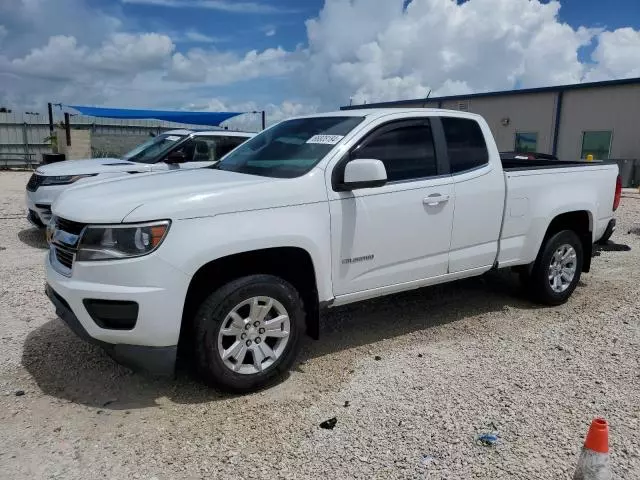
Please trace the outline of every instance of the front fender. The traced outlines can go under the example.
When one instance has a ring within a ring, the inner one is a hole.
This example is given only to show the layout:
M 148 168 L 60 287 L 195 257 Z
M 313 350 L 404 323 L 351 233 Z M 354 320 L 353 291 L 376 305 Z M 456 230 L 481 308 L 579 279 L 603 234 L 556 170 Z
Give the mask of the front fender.
M 308 252 L 314 265 L 319 301 L 326 301 L 333 298 L 330 267 L 331 263 L 329 207 L 327 202 L 224 214 L 211 217 L 175 220 L 165 241 L 158 251 L 158 255 L 191 277 L 204 265 L 212 261 L 235 254 L 270 248 L 285 247 L 298 247 Z

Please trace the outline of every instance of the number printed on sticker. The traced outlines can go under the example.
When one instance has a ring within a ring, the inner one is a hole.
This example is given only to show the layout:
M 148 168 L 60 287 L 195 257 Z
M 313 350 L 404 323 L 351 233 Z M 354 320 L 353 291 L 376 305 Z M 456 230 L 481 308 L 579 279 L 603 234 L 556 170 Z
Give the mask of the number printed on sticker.
M 345 136 L 339 135 L 333 135 L 319 134 L 315 135 L 308 139 L 306 143 L 311 144 L 323 144 L 334 145 L 338 143 Z

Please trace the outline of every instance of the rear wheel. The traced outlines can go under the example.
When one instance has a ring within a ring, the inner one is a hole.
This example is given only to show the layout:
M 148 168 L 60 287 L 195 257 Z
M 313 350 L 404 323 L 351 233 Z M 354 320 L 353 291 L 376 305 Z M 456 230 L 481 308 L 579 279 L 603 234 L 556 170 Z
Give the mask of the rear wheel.
M 237 392 L 245 392 L 260 389 L 290 369 L 299 351 L 305 320 L 303 303 L 296 289 L 286 281 L 272 275 L 252 275 L 232 281 L 211 294 L 202 304 L 194 320 L 194 336 L 197 365 L 202 376 L 211 384 L 225 390 Z
M 575 289 L 580 279 L 583 265 L 583 248 L 581 240 L 575 232 L 568 230 L 564 230 L 553 235 L 546 239 L 542 246 L 537 259 L 530 274 L 525 276 L 524 281 L 528 291 L 535 301 L 548 305 L 558 305 L 566 302 Z

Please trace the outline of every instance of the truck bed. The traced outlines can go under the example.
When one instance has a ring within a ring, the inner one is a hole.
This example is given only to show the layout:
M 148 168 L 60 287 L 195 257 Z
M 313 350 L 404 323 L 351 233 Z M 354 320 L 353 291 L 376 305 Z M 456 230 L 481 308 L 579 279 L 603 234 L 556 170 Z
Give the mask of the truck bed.
M 507 159 L 501 158 L 503 170 L 508 171 L 516 171 L 529 170 L 546 169 L 561 168 L 576 167 L 601 166 L 607 164 L 616 164 L 612 161 L 586 161 L 582 160 L 574 161 L 558 160 L 536 159 Z

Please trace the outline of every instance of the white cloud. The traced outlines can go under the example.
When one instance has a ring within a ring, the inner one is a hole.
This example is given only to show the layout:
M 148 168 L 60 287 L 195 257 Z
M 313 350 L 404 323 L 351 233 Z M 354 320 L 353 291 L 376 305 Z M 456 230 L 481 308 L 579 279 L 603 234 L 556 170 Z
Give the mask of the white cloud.
M 122 0 L 122 3 L 129 4 L 139 4 L 175 8 L 195 8 L 216 10 L 234 13 L 269 14 L 270 13 L 293 13 L 295 10 L 285 9 L 262 3 L 231 0 Z
M 254 50 L 247 52 L 242 58 L 231 52 L 206 51 L 199 49 L 193 49 L 184 54 L 179 52 L 174 55 L 167 79 L 186 82 L 200 82 L 209 85 L 225 85 L 235 82 L 248 80 L 261 77 L 269 77 L 285 75 L 300 67 L 300 62 L 295 59 L 295 54 L 278 47 L 267 49 L 261 52 Z
M 113 35 L 108 41 L 104 43 L 98 51 L 90 55 L 88 59 L 89 63 L 97 68 L 125 73 L 134 73 L 161 68 L 167 62 L 175 47 L 171 39 L 167 36 L 154 33 L 134 34 L 117 33 Z
M 344 102 L 352 95 L 355 101 L 380 101 L 404 98 L 420 98 L 431 90 L 435 95 L 512 88 L 517 84 L 524 86 L 538 86 L 582 81 L 585 69 L 576 56 L 578 49 L 591 41 L 594 31 L 583 28 L 575 29 L 558 21 L 559 2 L 541 3 L 535 0 L 470 0 L 461 4 L 451 0 L 413 0 L 405 9 L 403 0 L 327 0 L 318 17 L 307 22 L 310 56 L 309 83 L 325 102 Z
M 274 36 L 277 32 L 275 28 L 270 28 L 266 30 L 265 31 L 265 36 L 270 37 Z
M 30 75 L 46 78 L 74 79 L 78 76 L 84 77 L 94 74 L 98 71 L 107 71 L 131 77 L 141 72 L 160 68 L 169 61 L 175 46 L 169 37 L 153 33 L 137 35 L 118 33 L 108 38 L 98 49 L 92 50 L 85 46 L 78 45 L 76 37 L 62 35 L 51 37 L 44 47 L 32 49 L 26 56 L 9 61 L 0 55 L 0 70 L 26 75 Z
M 598 36 L 598 44 L 593 53 L 592 58 L 596 65 L 587 73 L 587 79 L 593 81 L 604 80 L 613 78 L 630 77 L 640 77 L 640 32 L 630 28 L 621 28 L 614 31 L 603 31 Z
M 188 30 L 184 35 L 184 37 L 178 37 L 178 41 L 188 41 L 194 43 L 217 43 L 227 41 L 227 39 L 220 37 L 212 36 L 199 32 L 195 30 Z M 174 42 L 176 39 L 174 37 Z
M 40 48 L 35 48 L 22 58 L 17 58 L 10 61 L 0 55 L 0 70 L 26 75 L 32 75 L 36 77 L 70 79 L 75 75 L 81 73 L 82 64 L 85 60 L 88 49 L 77 45 L 76 37 L 59 35 L 51 37 L 46 45 Z
M 105 38 L 122 28 L 123 21 L 113 15 L 88 5 L 86 0 L 0 0 L 0 21 L 9 30 L 0 54 L 12 58 L 23 56 L 34 48 L 40 48 L 48 43 L 51 37 L 62 35 L 79 39 L 81 43 L 91 47 L 95 47 L 103 42 Z

